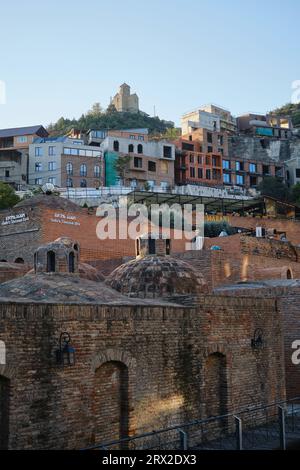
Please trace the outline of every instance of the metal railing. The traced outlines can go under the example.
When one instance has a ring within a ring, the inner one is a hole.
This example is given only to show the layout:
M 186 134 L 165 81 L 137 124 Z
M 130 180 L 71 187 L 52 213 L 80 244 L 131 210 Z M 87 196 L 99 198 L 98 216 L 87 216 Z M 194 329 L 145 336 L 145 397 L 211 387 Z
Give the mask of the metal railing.
M 136 450 L 235 450 L 278 449 L 286 449 L 289 444 L 294 444 L 298 442 L 300 448 L 300 397 L 285 401 L 281 401 L 266 405 L 255 407 L 249 407 L 238 412 L 190 422 L 167 428 L 92 446 L 82 450 L 115 450 L 119 449 Z

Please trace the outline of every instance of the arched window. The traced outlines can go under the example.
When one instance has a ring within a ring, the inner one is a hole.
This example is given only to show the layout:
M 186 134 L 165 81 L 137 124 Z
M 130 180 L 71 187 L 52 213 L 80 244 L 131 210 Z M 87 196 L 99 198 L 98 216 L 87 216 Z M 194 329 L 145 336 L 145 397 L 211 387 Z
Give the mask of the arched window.
M 99 165 L 95 165 L 94 168 L 94 177 L 95 177 L 99 178 L 100 176 L 100 167 Z
M 66 182 L 66 186 L 69 187 L 73 187 L 73 182 L 72 178 L 67 178 Z
M 80 176 L 87 176 L 87 168 L 86 164 L 81 164 L 80 169 Z
M 287 279 L 293 279 L 293 277 L 292 273 L 290 269 L 288 269 L 287 272 Z
M 85 179 L 82 179 L 80 182 L 80 187 L 82 188 L 86 188 L 87 187 L 87 183 Z
M 69 257 L 69 271 L 70 273 L 74 273 L 75 269 L 75 257 L 74 252 L 70 252 Z
M 69 175 L 73 175 L 73 164 L 70 162 L 68 162 L 66 166 L 66 173 Z
M 55 253 L 53 251 L 49 251 L 48 253 L 47 251 L 47 272 L 55 272 L 56 268 L 56 266 Z
M 128 147 L 128 153 L 133 153 L 134 151 L 134 145 L 132 144 L 131 143 Z
M 140 144 L 138 146 L 138 154 L 142 154 L 143 152 L 143 146 L 144 145 Z
M 17 258 L 16 258 L 14 262 L 20 264 L 24 264 L 24 259 L 20 257 L 19 257 Z
M 119 151 L 119 143 L 116 139 L 113 143 L 113 150 L 117 152 Z

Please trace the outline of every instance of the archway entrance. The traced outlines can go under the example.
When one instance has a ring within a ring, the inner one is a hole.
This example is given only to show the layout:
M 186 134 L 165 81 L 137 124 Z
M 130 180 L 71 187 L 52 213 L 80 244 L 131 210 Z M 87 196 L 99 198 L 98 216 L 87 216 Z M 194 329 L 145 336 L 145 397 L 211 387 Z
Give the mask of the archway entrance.
M 119 440 L 128 436 L 128 428 L 129 424 L 128 413 L 128 369 L 126 365 L 117 361 L 110 361 L 101 365 L 95 372 L 94 385 L 93 408 L 93 414 L 95 418 L 95 425 L 93 439 L 97 444 L 115 440 Z M 123 449 L 126 445 L 120 447 Z
M 9 435 L 9 392 L 10 380 L 0 375 L 0 450 L 4 450 L 8 449 Z
M 47 254 L 47 272 L 55 272 L 56 269 L 55 254 L 53 251 L 49 251 Z

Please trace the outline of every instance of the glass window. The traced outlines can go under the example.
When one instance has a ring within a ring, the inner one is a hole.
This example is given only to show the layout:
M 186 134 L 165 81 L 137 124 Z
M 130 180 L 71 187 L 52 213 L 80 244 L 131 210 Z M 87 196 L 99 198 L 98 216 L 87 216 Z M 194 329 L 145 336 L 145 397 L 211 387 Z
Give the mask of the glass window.
M 242 175 L 236 175 L 236 183 L 239 185 L 243 185 L 244 183 L 244 176 Z
M 212 143 L 212 134 L 208 132 L 207 133 L 207 141 L 208 143 Z
M 132 144 L 131 143 L 128 147 L 128 151 L 129 153 L 133 153 L 134 151 L 134 145 Z
M 89 157 L 93 157 L 93 151 L 89 150 L 86 150 L 86 156 Z
M 38 162 L 40 163 L 35 163 L 35 171 L 38 172 L 42 171 L 42 163 Z
M 43 148 L 41 147 L 35 147 L 35 156 L 43 156 Z
M 56 154 L 56 147 L 54 146 L 49 146 L 48 151 L 48 155 L 51 156 L 55 156 Z
M 206 171 L 206 179 L 211 179 L 211 171 L 212 170 L 208 169 Z
M 148 171 L 155 172 L 156 170 L 156 162 L 150 161 L 148 161 Z
M 80 176 L 87 176 L 87 168 L 86 164 L 81 164 L 80 167 Z
M 56 162 L 48 162 L 48 171 L 52 171 L 56 170 Z
M 229 170 L 230 168 L 230 161 L 228 160 L 224 160 L 223 158 L 223 164 L 222 162 L 223 166 L 223 169 L 225 169 Z
M 203 169 L 202 168 L 198 168 L 198 177 L 199 179 L 203 179 Z
M 43 179 L 41 178 L 36 178 L 35 180 L 35 184 L 38 185 L 42 185 Z
M 66 186 L 69 187 L 73 187 L 73 182 L 72 178 L 67 178 L 66 182 Z
M 98 165 L 94 166 L 94 177 L 100 177 L 100 167 L 101 166 Z
M 17 142 L 20 143 L 26 143 L 28 140 L 27 136 L 21 136 L 17 138 Z
M 80 187 L 85 188 L 87 187 L 87 183 L 85 179 L 82 179 L 80 182 Z
M 68 162 L 66 166 L 66 172 L 68 175 L 72 175 L 73 173 L 73 164 L 70 162 Z
M 198 156 L 197 158 L 198 162 L 198 164 L 202 164 L 202 156 Z
M 231 181 L 231 175 L 228 173 L 224 173 L 223 176 L 223 182 L 226 183 L 230 183 Z
M 148 180 L 147 182 L 149 186 L 150 189 L 153 189 L 155 185 L 155 181 L 153 180 Z
M 144 136 L 138 136 L 138 140 L 144 141 Z
M 79 149 L 79 155 L 82 156 L 86 156 L 86 150 L 82 149 Z
M 143 145 L 141 144 L 139 144 L 137 148 L 138 152 L 138 154 L 142 154 L 143 152 Z
M 194 155 L 192 154 L 190 154 L 190 163 L 194 163 Z
M 64 154 L 69 155 L 71 154 L 71 149 L 70 148 L 66 148 L 65 146 L 64 150 Z
M 191 167 L 190 170 L 190 177 L 193 178 L 195 177 L 195 168 Z
M 244 163 L 239 161 L 236 161 L 236 171 L 243 171 L 244 169 Z
M 113 143 L 113 150 L 117 152 L 119 151 L 119 143 L 116 139 Z
M 142 168 L 142 158 L 138 157 L 134 157 L 134 167 L 137 168 Z
M 256 173 L 257 169 L 257 165 L 253 163 L 250 163 L 249 166 L 249 172 L 254 173 Z
M 172 158 L 172 147 L 168 146 L 163 146 L 163 157 L 166 158 Z
M 56 185 L 56 177 L 49 177 L 48 180 L 48 182 L 54 184 L 52 185 Z
M 70 151 L 71 151 L 71 155 L 79 155 L 79 149 L 75 148 L 71 148 Z

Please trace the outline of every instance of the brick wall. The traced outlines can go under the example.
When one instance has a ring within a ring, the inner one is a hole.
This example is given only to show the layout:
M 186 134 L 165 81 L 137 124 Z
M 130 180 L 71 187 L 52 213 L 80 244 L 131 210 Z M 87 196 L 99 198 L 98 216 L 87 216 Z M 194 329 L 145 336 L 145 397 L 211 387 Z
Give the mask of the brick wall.
M 280 317 L 273 299 L 245 298 L 228 298 L 224 296 L 207 296 L 199 299 L 198 307 L 188 308 L 164 305 L 160 307 L 124 306 L 66 305 L 1 303 L 0 308 L 0 340 L 5 341 L 7 352 L 7 366 L 0 366 L 0 374 L 10 380 L 10 434 L 9 445 L 11 449 L 81 448 L 106 439 L 119 438 L 127 429 L 130 435 L 179 424 L 197 418 L 203 418 L 221 409 L 230 412 L 238 410 L 243 406 L 271 402 L 285 397 Z M 55 353 L 61 331 L 69 331 L 76 351 L 76 366 L 61 368 L 55 364 Z M 259 327 L 266 331 L 267 345 L 263 354 L 250 348 L 254 330 Z M 219 383 L 225 388 L 220 396 Z M 122 427 L 117 426 L 121 416 Z

